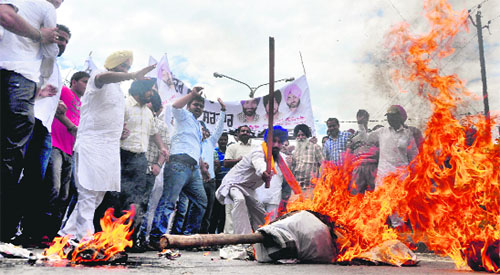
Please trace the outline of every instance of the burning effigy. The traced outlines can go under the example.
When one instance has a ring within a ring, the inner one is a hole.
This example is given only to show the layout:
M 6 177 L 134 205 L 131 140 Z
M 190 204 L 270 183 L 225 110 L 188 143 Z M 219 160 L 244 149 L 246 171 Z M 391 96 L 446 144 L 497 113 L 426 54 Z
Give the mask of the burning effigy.
M 459 32 L 468 30 L 467 21 L 468 11 L 457 12 L 444 0 L 426 0 L 424 6 L 430 29 L 426 34 L 418 35 L 411 34 L 408 23 L 403 23 L 393 28 L 387 38 L 387 47 L 391 49 L 393 59 L 402 65 L 393 71 L 394 80 L 415 83 L 422 88 L 416 93 L 427 100 L 432 112 L 425 127 L 425 139 L 419 147 L 419 153 L 409 166 L 403 167 L 385 176 L 374 191 L 353 195 L 348 188 L 353 179 L 352 173 L 357 164 L 357 159 L 348 155 L 342 167 L 325 163 L 321 176 L 312 180 L 315 187 L 312 197 L 298 199 L 288 204 L 287 212 L 306 210 L 329 218 L 334 225 L 319 221 L 317 228 L 311 225 L 316 222 L 310 214 L 302 214 L 302 221 L 289 221 L 293 216 L 282 219 L 290 224 L 286 227 L 279 225 L 280 221 L 264 226 L 251 236 L 244 236 L 242 243 L 256 243 L 257 260 L 262 261 L 291 258 L 310 261 L 348 262 L 358 259 L 378 260 L 397 265 L 414 264 L 416 259 L 399 244 L 412 248 L 418 243 L 423 243 L 430 250 L 439 255 L 452 257 L 458 270 L 470 268 L 477 271 L 500 272 L 500 145 L 493 143 L 491 136 L 492 121 L 497 118 L 486 115 L 478 115 L 459 118 L 457 114 L 458 105 L 473 98 L 457 75 L 443 75 L 435 65 L 435 59 L 443 59 L 453 54 L 452 41 Z M 394 214 L 404 221 L 402 226 L 393 228 L 386 220 Z M 182 245 L 170 236 L 165 236 L 164 247 Z M 299 243 L 313 246 L 316 250 L 299 247 Z M 391 251 L 401 251 L 398 256 Z M 238 243 L 234 238 L 229 243 Z M 322 242 L 314 241 L 317 236 Z M 475 132 L 471 140 L 470 132 Z M 221 245 L 222 240 L 214 240 Z
M 357 261 L 378 262 L 400 266 L 417 264 L 417 258 L 410 249 L 420 242 L 436 254 L 451 257 L 458 268 L 500 273 L 500 145 L 492 143 L 491 126 L 495 117 L 480 115 L 458 118 L 457 107 L 472 96 L 457 75 L 441 75 L 433 60 L 449 57 L 453 52 L 452 41 L 459 32 L 467 30 L 467 10 L 455 12 L 445 0 L 426 0 L 424 6 L 430 29 L 426 34 L 413 35 L 407 22 L 394 27 L 387 37 L 387 47 L 391 49 L 393 59 L 402 65 L 393 71 L 394 81 L 415 83 L 423 89 L 415 92 L 426 100 L 433 111 L 426 124 L 424 142 L 418 147 L 419 153 L 409 166 L 403 167 L 385 176 L 375 190 L 353 196 L 348 187 L 356 184 L 353 180 L 353 171 L 359 163 L 354 156 L 347 155 L 343 166 L 325 163 L 320 177 L 312 180 L 315 187 L 312 196 L 288 202 L 285 216 L 262 227 L 256 233 L 245 235 L 164 236 L 160 241 L 161 248 L 200 246 L 219 244 L 256 243 L 255 250 L 259 263 L 292 258 L 310 262 L 347 263 Z M 56 239 L 52 247 L 44 252 L 45 256 L 71 260 L 76 263 L 108 261 L 132 245 L 130 238 L 131 212 L 117 220 L 107 213 L 101 224 L 104 229 L 88 241 L 80 243 L 75 249 L 67 251 L 68 236 Z M 394 214 L 404 221 L 402 226 L 393 228 L 386 220 Z M 471 128 L 476 128 L 472 143 L 468 137 Z
M 352 170 L 355 165 L 354 159 L 348 156 L 344 167 L 327 165 L 320 178 L 313 180 L 316 185 L 313 198 L 290 203 L 287 210 L 310 210 L 330 217 L 338 223 L 343 225 L 350 234 L 344 235 L 349 241 L 347 246 L 341 247 L 337 260 L 344 261 L 353 259 L 388 240 L 398 239 L 411 247 L 420 242 L 439 255 L 452 257 L 458 269 L 462 269 L 468 266 L 475 270 L 500 272 L 499 248 L 500 228 L 500 145 L 492 143 L 491 132 L 492 118 L 482 115 L 470 116 L 461 121 L 457 116 L 457 106 L 472 96 L 457 75 L 441 75 L 439 69 L 434 67 L 433 60 L 447 58 L 454 50 L 451 46 L 456 34 L 467 29 L 468 11 L 455 12 L 445 0 L 427 0 L 424 6 L 431 31 L 422 35 L 411 35 L 407 22 L 395 27 L 388 35 L 388 45 L 392 52 L 392 58 L 397 60 L 402 66 L 393 72 L 394 80 L 416 83 L 425 88 L 425 92 L 419 91 L 419 95 L 427 99 L 433 111 L 426 126 L 424 143 L 419 147 L 419 155 L 407 166 L 386 176 L 374 192 L 352 196 L 347 187 L 352 178 Z M 386 218 L 395 213 L 405 221 L 405 225 L 396 229 L 387 227 Z M 477 129 L 473 142 L 467 142 L 467 134 L 472 127 Z

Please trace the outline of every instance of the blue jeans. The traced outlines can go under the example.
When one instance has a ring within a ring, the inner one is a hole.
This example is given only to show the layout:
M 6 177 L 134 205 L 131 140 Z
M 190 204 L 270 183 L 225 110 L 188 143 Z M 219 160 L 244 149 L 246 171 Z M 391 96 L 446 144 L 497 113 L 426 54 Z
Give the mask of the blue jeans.
M 210 224 L 210 219 L 215 199 L 215 179 L 212 179 L 207 182 L 204 182 L 204 186 L 205 192 L 207 196 L 207 207 L 201 223 L 200 232 L 188 232 L 182 228 L 187 215 L 189 220 L 189 216 L 193 215 L 192 210 L 190 206 L 188 197 L 182 191 L 179 197 L 177 204 L 177 209 L 172 227 L 172 234 L 180 234 L 189 235 L 195 233 L 200 233 L 204 234 L 208 233 L 208 228 Z
M 175 208 L 180 193 L 183 191 L 192 203 L 192 214 L 188 218 L 185 232 L 192 233 L 198 232 L 201 225 L 201 221 L 207 206 L 207 199 L 204 188 L 199 166 L 191 167 L 181 162 L 171 161 L 165 166 L 164 173 L 164 184 L 163 193 L 155 212 L 150 237 L 158 239 L 167 232 L 170 217 Z M 147 224 L 143 222 L 142 226 L 145 232 Z
M 46 214 L 49 210 L 49 206 L 51 187 L 44 180 L 52 149 L 52 140 L 51 135 L 41 121 L 36 118 L 32 136 L 28 144 L 26 152 L 23 175 L 19 185 L 24 190 L 31 190 L 24 195 L 27 200 L 21 207 L 24 218 L 22 223 L 23 227 L 23 234 L 28 237 L 36 238 L 40 238 L 43 232 L 40 229 L 40 224 L 44 224 Z
M 72 172 L 72 156 L 64 152 L 60 149 L 54 146 L 52 150 L 44 181 L 44 184 L 48 186 L 50 189 L 48 205 L 48 210 L 46 214 L 46 219 L 47 223 L 42 225 L 41 226 L 45 232 L 44 235 L 46 235 L 50 238 L 54 236 L 60 228 L 64 213 L 73 193 L 69 193 L 75 189 L 71 188 Z
M 189 200 L 187 196 L 184 192 L 181 192 L 178 200 L 175 215 L 174 220 L 172 225 L 171 234 L 184 234 L 184 224 L 185 220 L 189 207 Z
M 0 234 L 0 241 L 9 242 L 16 230 L 17 223 L 19 222 L 20 214 L 19 205 L 23 205 L 26 192 L 32 192 L 32 190 L 19 190 L 18 181 L 23 165 L 23 161 L 26 150 L 26 145 L 32 133 L 34 125 L 34 102 L 36 87 L 36 83 L 15 72 L 1 69 L 0 72 L 0 90 L 1 138 L 1 177 L 2 183 L 0 186 L 0 220 L 1 225 Z

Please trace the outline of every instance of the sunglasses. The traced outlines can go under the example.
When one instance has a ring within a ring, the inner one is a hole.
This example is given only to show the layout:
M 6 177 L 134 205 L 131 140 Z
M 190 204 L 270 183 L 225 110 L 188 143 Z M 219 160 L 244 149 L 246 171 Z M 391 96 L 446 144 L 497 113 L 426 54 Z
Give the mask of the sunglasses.
M 126 63 L 123 63 L 118 66 L 124 69 L 129 70 L 131 67 L 132 66 Z

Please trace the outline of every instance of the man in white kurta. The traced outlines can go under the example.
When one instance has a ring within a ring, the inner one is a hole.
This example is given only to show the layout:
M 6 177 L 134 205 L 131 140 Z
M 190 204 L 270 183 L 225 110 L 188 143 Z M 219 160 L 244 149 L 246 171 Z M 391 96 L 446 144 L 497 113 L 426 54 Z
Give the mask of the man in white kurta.
M 418 149 L 413 136 L 413 132 L 404 125 L 407 118 L 407 114 L 404 108 L 399 105 L 391 105 L 387 111 L 386 115 L 390 127 L 381 128 L 369 134 L 368 141 L 370 143 L 378 142 L 380 150 L 375 185 L 375 189 L 383 183 L 385 177 L 391 173 L 398 173 L 402 179 L 407 176 L 406 170 L 410 163 L 418 154 Z M 392 227 L 398 227 L 404 224 L 404 220 L 395 213 L 389 217 Z
M 81 240 L 94 233 L 93 219 L 95 211 L 102 201 L 106 191 L 120 191 L 120 139 L 122 135 L 124 123 L 125 99 L 119 83 L 124 80 L 135 79 L 142 79 L 146 73 L 153 69 L 154 64 L 134 73 L 128 73 L 133 59 L 132 51 L 119 51 L 112 54 L 106 59 L 105 66 L 108 71 L 96 71 L 92 73 L 82 100 L 80 124 L 74 150 L 75 164 L 75 181 L 78 193 L 78 201 L 65 226 L 57 233 L 62 236 L 71 235 L 74 240 Z
M 266 171 L 267 166 L 264 148 L 260 146 L 255 148 L 248 154 L 243 157 L 228 173 L 224 178 L 221 185 L 216 192 L 216 197 L 221 204 L 233 204 L 232 214 L 234 229 L 234 234 L 248 234 L 257 229 L 260 225 L 264 225 L 266 212 L 262 203 L 257 200 L 257 195 L 255 190 L 264 184 L 265 180 L 269 179 L 273 176 L 273 172 L 269 173 Z M 277 160 L 282 144 L 288 137 L 288 132 L 277 130 L 276 125 L 274 131 L 272 152 L 274 160 Z M 278 170 L 278 162 L 276 161 L 274 167 Z M 265 137 L 267 137 L 267 130 Z
M 256 146 L 258 147 L 258 145 L 252 143 L 251 134 L 252 136 L 252 130 L 246 125 L 241 125 L 237 130 L 237 135 L 238 141 L 235 143 L 228 146 L 225 154 L 224 165 L 227 168 L 231 168 L 235 165 Z M 233 234 L 234 232 L 233 223 L 231 214 L 232 210 L 232 204 L 225 204 L 225 217 L 224 234 Z

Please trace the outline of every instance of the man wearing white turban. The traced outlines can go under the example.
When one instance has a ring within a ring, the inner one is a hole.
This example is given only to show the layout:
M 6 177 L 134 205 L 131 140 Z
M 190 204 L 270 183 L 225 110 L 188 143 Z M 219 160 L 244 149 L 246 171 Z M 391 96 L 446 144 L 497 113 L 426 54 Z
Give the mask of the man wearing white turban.
M 78 201 L 72 213 L 64 226 L 58 233 L 62 236 L 70 234 L 74 240 L 80 241 L 90 233 L 94 233 L 93 219 L 96 208 L 100 205 L 107 191 L 120 191 L 120 139 L 124 130 L 124 120 L 125 102 L 124 95 L 120 87 L 120 82 L 132 79 L 144 79 L 144 75 L 153 69 L 157 65 L 152 65 L 132 73 L 128 72 L 132 63 L 133 55 L 131 51 L 117 51 L 106 58 L 105 65 L 107 71 L 97 70 L 92 73 L 89 79 L 85 93 L 81 101 L 81 117 L 74 150 L 75 166 L 75 181 L 78 193 Z

